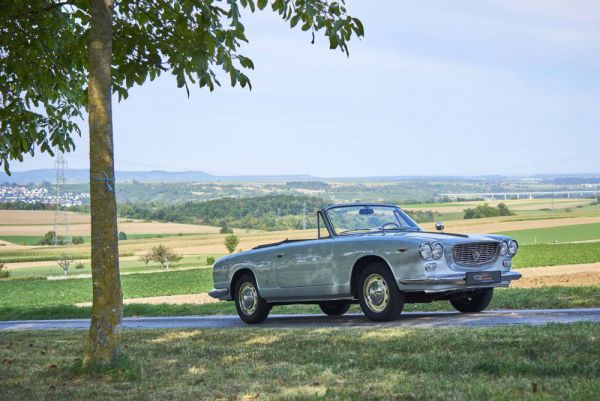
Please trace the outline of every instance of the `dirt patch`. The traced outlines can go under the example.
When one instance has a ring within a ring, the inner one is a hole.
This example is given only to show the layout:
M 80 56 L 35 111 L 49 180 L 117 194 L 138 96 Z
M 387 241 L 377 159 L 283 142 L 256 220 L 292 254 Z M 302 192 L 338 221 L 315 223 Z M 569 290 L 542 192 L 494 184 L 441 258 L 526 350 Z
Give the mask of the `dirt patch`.
M 193 304 L 197 305 L 202 304 L 215 303 L 220 301 L 211 297 L 206 293 L 199 293 L 197 294 L 176 295 L 170 296 L 162 296 L 152 297 L 134 298 L 124 299 L 124 304 L 168 304 L 172 305 Z M 75 304 L 79 307 L 86 307 L 93 306 L 91 302 Z
M 524 276 L 519 280 L 512 282 L 511 287 L 520 288 L 535 288 L 553 286 L 581 286 L 600 285 L 600 263 L 593 263 L 591 264 L 568 265 L 544 267 L 526 268 L 519 270 Z
M 54 224 L 55 212 L 52 210 L 0 210 L 0 224 L 5 225 L 33 225 Z M 90 216 L 87 214 L 67 212 L 68 219 L 71 224 L 88 223 L 90 222 Z
M 191 234 L 218 233 L 220 228 L 216 227 L 201 225 L 170 223 L 147 222 L 119 222 L 118 227 L 119 231 L 123 231 L 129 234 Z M 21 235 L 26 236 L 41 236 L 54 229 L 53 225 L 45 224 L 47 225 L 0 225 L 0 235 L 13 236 L 17 236 Z M 85 236 L 90 235 L 91 227 L 89 223 L 75 223 L 70 221 L 70 234 Z

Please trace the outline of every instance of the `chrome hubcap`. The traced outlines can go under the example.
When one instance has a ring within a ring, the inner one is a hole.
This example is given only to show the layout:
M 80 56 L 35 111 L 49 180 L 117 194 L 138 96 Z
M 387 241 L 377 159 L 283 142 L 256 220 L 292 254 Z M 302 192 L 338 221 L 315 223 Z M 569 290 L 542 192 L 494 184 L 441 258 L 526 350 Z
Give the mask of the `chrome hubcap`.
M 385 310 L 389 302 L 389 289 L 387 284 L 383 277 L 377 274 L 370 274 L 364 282 L 363 292 L 367 306 L 374 312 L 379 313 Z
M 252 315 L 256 309 L 257 305 L 258 295 L 255 287 L 251 282 L 246 282 L 242 284 L 239 290 L 238 296 L 239 302 L 240 307 L 243 313 L 247 315 Z

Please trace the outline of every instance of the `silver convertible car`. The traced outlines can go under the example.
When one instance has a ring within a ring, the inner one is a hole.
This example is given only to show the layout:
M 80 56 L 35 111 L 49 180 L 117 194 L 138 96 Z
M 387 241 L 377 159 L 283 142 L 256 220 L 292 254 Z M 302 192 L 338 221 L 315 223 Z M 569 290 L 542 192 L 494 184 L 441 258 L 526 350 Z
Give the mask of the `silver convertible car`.
M 391 205 L 369 204 L 349 204 L 326 207 L 317 212 L 318 238 L 289 240 L 258 246 L 251 250 L 234 254 L 218 260 L 213 267 L 214 288 L 208 295 L 223 300 L 234 300 L 239 317 L 246 323 L 261 323 L 266 319 L 272 306 L 298 303 L 317 304 L 326 315 L 343 315 L 353 303 L 358 303 L 366 316 L 375 321 L 393 320 L 399 316 L 405 303 L 420 303 L 447 299 L 460 312 L 480 312 L 490 304 L 494 287 L 508 287 L 511 281 L 519 279 L 522 274 L 511 270 L 511 260 L 518 250 L 517 242 L 508 237 L 499 235 L 469 235 L 445 233 L 443 224 L 436 223 L 437 232 L 426 232 L 398 207 Z

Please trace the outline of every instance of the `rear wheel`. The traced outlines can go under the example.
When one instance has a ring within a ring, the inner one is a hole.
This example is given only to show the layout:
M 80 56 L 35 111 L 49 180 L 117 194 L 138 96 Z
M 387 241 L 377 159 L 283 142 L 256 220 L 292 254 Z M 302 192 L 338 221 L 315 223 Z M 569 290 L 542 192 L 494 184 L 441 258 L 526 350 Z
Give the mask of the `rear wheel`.
M 271 308 L 264 299 L 260 297 L 254 277 L 250 274 L 246 273 L 237 280 L 235 288 L 235 305 L 239 316 L 245 323 L 252 324 L 262 323 L 267 317 Z
M 358 281 L 358 296 L 361 308 L 363 312 L 370 320 L 377 321 L 388 321 L 396 319 L 400 314 L 404 305 L 404 293 L 400 292 L 395 282 L 393 275 L 384 263 L 378 262 L 367 266 L 362 272 Z
M 487 308 L 492 300 L 493 294 L 493 287 L 488 289 L 480 290 L 462 294 L 450 300 L 450 302 L 453 306 L 457 310 L 464 313 L 473 313 L 480 312 Z
M 333 316 L 340 316 L 346 313 L 350 307 L 351 304 L 349 302 L 339 301 L 330 301 L 326 302 L 319 303 L 320 308 L 326 315 Z

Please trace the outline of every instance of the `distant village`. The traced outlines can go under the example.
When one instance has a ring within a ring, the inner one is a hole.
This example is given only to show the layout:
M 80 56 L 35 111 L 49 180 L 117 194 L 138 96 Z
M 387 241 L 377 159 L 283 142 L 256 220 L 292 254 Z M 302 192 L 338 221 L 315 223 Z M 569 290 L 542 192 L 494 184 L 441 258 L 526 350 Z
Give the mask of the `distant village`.
M 35 187 L 13 184 L 0 184 L 0 203 L 5 203 L 14 202 L 50 204 L 51 205 L 56 204 L 56 197 L 47 188 L 41 187 Z M 63 197 L 62 206 L 66 207 L 83 205 L 89 203 L 89 193 L 77 193 L 67 192 Z

